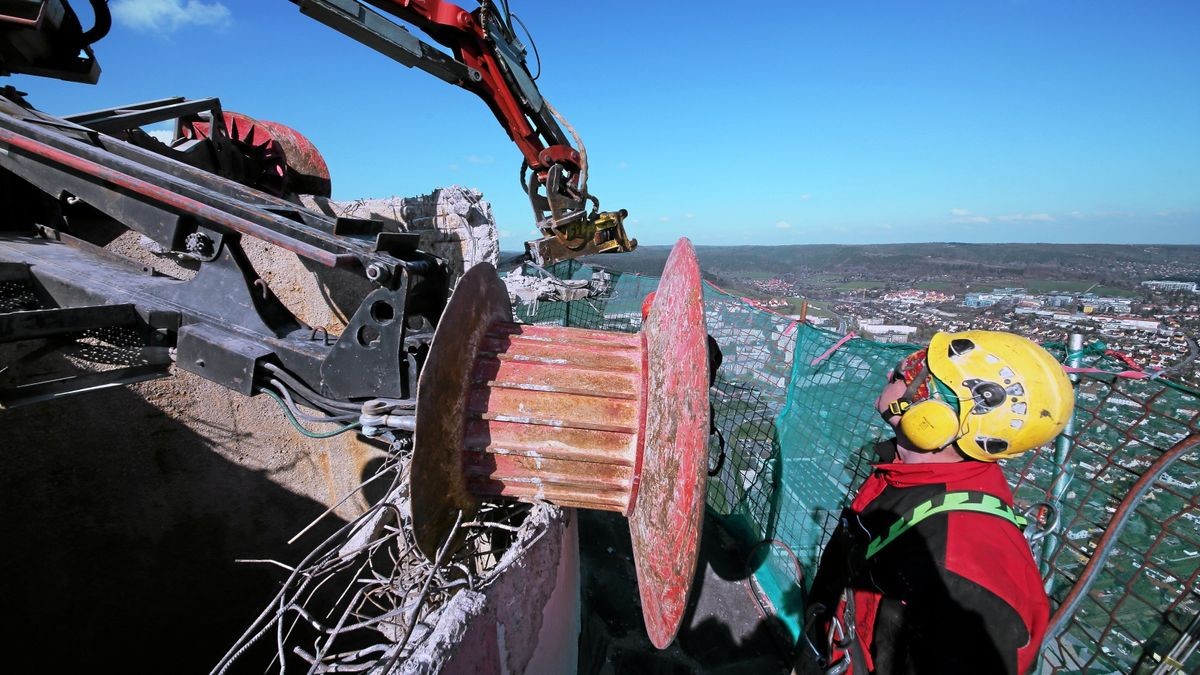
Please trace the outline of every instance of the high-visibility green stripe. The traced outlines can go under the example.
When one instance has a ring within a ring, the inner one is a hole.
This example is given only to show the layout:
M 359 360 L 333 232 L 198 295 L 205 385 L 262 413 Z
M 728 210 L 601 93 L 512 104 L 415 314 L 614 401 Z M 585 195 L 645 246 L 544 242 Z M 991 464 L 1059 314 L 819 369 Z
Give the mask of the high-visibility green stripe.
M 1023 528 L 1027 523 L 1027 519 L 1017 514 L 997 497 L 982 492 L 966 491 L 944 493 L 941 504 L 935 504 L 936 497 L 917 505 L 893 524 L 885 535 L 875 538 L 869 543 L 864 559 L 869 559 L 905 532 L 924 520 L 934 515 L 952 511 L 965 511 L 982 513 L 997 516 L 1011 523 L 1018 528 Z

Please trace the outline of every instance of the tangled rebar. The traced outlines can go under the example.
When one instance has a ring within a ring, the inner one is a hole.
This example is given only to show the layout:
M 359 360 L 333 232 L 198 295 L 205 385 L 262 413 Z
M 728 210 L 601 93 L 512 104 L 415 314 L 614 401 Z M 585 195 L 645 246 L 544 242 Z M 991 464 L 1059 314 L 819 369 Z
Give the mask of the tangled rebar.
M 320 543 L 295 568 L 276 561 L 245 561 L 274 564 L 291 571 L 277 594 L 213 669 L 222 674 L 251 651 L 251 647 L 273 633 L 274 653 L 265 669 L 283 672 L 296 665 L 310 673 L 391 672 L 425 645 L 460 591 L 482 591 L 546 532 L 549 518 L 527 518 L 532 510 L 554 507 L 513 502 L 486 502 L 469 518 L 459 511 L 453 530 L 430 561 L 417 550 L 409 516 L 407 471 L 410 454 L 396 452 L 368 481 L 391 479 L 384 498 Z

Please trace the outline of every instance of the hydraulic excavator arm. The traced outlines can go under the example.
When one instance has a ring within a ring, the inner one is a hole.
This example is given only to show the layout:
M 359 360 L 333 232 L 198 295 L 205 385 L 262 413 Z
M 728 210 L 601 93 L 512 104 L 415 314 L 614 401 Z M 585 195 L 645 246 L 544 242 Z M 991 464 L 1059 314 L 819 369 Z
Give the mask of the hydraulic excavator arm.
M 445 81 L 463 88 L 482 98 L 522 153 L 521 185 L 529 197 L 542 238 L 526 243 L 527 252 L 534 261 L 543 264 L 583 255 L 634 250 L 637 242 L 626 235 L 623 224 L 626 211 L 599 211 L 599 200 L 587 191 L 587 154 L 579 137 L 571 129 L 570 139 L 560 123 L 572 129 L 540 93 L 526 63 L 527 49 L 516 36 L 507 2 L 500 4 L 485 0 L 473 12 L 443 0 L 369 0 L 369 5 L 407 22 L 450 51 L 449 54 L 425 42 L 360 0 L 292 0 L 304 13 L 407 66 L 419 68 Z
M 381 220 L 349 218 L 298 206 L 298 194 L 330 194 L 329 173 L 312 144 L 290 128 L 224 111 L 217 99 L 162 99 L 59 117 L 38 111 L 12 85 L 0 88 L 0 202 L 12 206 L 0 226 L 0 292 L 52 292 L 14 313 L 0 308 L 0 343 L 50 338 L 69 340 L 81 331 L 119 329 L 155 353 L 154 361 L 93 373 L 47 378 L 35 367 L 19 372 L 0 362 L 0 409 L 165 375 L 172 364 L 249 396 L 281 383 L 286 395 L 338 419 L 375 400 L 390 400 L 398 430 L 410 430 L 418 378 L 453 281 L 448 263 L 421 249 L 418 234 L 392 230 Z M 522 178 L 545 236 L 528 244 L 532 259 L 544 263 L 591 253 L 633 249 L 622 227 L 623 212 L 601 212 L 587 189 L 587 159 L 580 142 L 537 91 L 508 11 L 487 0 L 472 13 L 441 0 L 370 0 L 381 12 L 356 0 L 293 0 L 304 12 L 408 66 L 418 67 L 483 97 L 523 153 Z M 89 0 L 94 19 L 87 30 L 67 0 L 0 0 L 0 71 L 95 82 L 100 71 L 90 46 L 112 25 L 106 0 Z M 295 254 L 307 262 L 361 274 L 370 285 L 356 309 L 346 306 L 345 329 L 336 337 L 320 326 L 308 326 L 274 295 L 243 247 L 243 236 Z M 137 232 L 140 251 L 180 267 L 172 276 L 103 248 L 129 232 Z M 175 120 L 176 129 L 169 143 L 147 133 L 144 126 Z M 403 19 L 439 46 L 422 41 L 392 19 Z

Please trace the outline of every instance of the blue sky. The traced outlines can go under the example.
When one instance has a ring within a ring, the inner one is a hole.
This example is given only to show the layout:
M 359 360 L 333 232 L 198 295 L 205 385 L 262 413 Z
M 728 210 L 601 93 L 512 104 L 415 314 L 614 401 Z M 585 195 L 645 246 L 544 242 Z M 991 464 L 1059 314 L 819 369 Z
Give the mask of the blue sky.
M 1164 243 L 1200 244 L 1200 2 L 961 0 L 950 2 L 543 2 L 512 0 L 512 8 L 530 28 L 542 57 L 541 90 L 582 134 L 591 159 L 590 186 L 605 208 L 627 208 L 629 232 L 644 244 L 668 244 L 684 234 L 699 244 L 883 243 L 910 241 Z M 109 36 L 95 46 L 104 72 L 97 87 L 18 76 L 11 78 L 37 108 L 62 114 L 170 96 L 220 96 L 226 109 L 287 124 L 310 136 L 330 164 L 337 199 L 418 194 L 449 183 L 479 188 L 493 205 L 506 251 L 532 235 L 533 215 L 516 181 L 521 156 L 480 100 L 419 71 L 407 69 L 300 14 L 289 0 L 112 0 L 118 21 Z

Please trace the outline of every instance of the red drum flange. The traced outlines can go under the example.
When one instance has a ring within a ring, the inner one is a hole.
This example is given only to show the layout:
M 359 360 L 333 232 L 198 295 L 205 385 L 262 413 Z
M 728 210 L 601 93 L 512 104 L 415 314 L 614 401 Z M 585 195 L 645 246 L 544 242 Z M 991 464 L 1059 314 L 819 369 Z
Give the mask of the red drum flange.
M 645 623 L 652 643 L 663 649 L 675 638 L 686 606 L 696 564 L 704 509 L 709 412 L 706 331 L 699 268 L 691 242 L 682 238 L 671 252 L 650 313 L 638 334 L 518 324 L 513 321 L 507 290 L 490 264 L 476 265 L 462 277 L 438 325 L 418 387 L 417 417 L 410 477 L 413 522 L 419 549 L 431 560 L 448 537 L 461 510 L 467 520 L 481 499 L 502 496 L 578 508 L 615 511 L 628 516 Z

